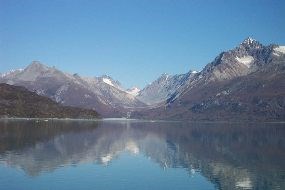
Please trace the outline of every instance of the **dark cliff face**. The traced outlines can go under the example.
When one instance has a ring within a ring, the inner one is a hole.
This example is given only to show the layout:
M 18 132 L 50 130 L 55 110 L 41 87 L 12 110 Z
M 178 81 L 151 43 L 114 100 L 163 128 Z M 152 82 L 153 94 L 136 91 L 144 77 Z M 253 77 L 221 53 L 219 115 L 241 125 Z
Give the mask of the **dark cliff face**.
M 31 92 L 26 89 L 22 87 L 14 86 L 6 84 L 0 84 L 0 117 L 14 117 L 37 118 L 98 118 L 99 114 L 93 110 L 88 110 L 79 108 L 69 107 L 63 106 L 57 103 L 46 97 L 39 96 L 35 93 Z
M 233 120 L 237 121 L 244 120 L 271 121 L 285 121 L 285 61 L 284 46 L 273 45 L 265 46 L 254 40 L 249 37 L 234 49 L 220 54 L 215 60 L 207 65 L 202 71 L 192 78 L 181 88 L 177 91 L 166 101 L 164 105 L 158 108 L 142 110 L 131 115 L 135 118 L 173 119 L 194 120 Z

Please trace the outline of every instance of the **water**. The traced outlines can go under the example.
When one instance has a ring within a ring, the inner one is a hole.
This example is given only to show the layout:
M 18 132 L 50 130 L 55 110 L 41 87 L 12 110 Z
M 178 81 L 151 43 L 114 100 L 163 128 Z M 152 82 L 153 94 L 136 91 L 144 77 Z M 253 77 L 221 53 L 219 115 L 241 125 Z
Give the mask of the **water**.
M 3 120 L 0 123 L 0 189 L 69 189 L 134 189 L 138 190 L 147 189 L 229 189 L 285 189 L 285 124 L 276 124 L 200 123 L 154 122 L 122 120 L 92 121 L 45 121 Z

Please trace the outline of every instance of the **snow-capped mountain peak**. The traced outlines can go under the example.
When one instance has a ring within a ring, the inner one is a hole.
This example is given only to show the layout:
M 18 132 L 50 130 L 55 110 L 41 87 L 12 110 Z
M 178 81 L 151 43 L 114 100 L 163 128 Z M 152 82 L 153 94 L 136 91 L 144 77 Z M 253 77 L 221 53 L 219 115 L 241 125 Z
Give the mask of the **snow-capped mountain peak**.
M 264 46 L 261 44 L 261 43 L 254 39 L 250 37 L 248 37 L 244 40 L 243 40 L 242 44 L 241 42 L 239 48 L 251 49 L 253 48 L 258 49 Z
M 256 40 L 251 37 L 247 37 L 242 43 L 251 44 L 254 42 L 256 42 Z
M 103 75 L 100 77 L 97 78 L 102 81 L 104 83 L 110 86 L 114 87 L 118 89 L 123 90 L 121 83 L 119 81 L 115 80 L 111 77 L 107 75 Z

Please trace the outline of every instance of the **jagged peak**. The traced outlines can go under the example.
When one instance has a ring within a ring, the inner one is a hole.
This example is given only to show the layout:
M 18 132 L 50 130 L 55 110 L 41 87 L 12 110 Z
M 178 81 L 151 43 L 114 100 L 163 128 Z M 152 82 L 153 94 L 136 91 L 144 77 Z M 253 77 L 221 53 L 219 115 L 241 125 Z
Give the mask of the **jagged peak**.
M 256 42 L 257 42 L 254 38 L 250 37 L 248 37 L 241 43 L 245 43 L 250 44 Z
M 118 83 L 120 82 L 110 76 L 105 74 L 103 75 L 99 77 L 97 77 L 103 81 L 106 80 L 104 81 L 108 80 L 112 81 L 112 82 L 120 84 Z
M 160 79 L 167 78 L 171 76 L 171 75 L 167 73 L 162 73 L 164 74 L 160 74 L 162 75 L 158 78 Z
M 97 78 L 99 79 L 99 80 L 111 86 L 115 87 L 119 89 L 123 89 L 122 85 L 121 84 L 118 80 L 113 79 L 111 76 L 105 74 Z
M 253 48 L 260 48 L 262 45 L 260 42 L 251 37 L 247 37 L 247 38 L 243 40 L 240 44 L 240 47 Z
M 158 78 L 156 78 L 158 79 L 153 82 L 157 82 L 166 81 L 172 76 L 170 74 L 165 73 L 161 74 L 162 75 Z

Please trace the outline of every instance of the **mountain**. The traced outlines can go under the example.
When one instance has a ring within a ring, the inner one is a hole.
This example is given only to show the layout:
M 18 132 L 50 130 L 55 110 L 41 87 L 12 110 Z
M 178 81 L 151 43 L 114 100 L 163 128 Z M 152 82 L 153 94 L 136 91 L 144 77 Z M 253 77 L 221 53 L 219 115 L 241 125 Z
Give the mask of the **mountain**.
M 163 103 L 159 107 L 141 110 L 133 113 L 131 117 L 138 118 L 172 119 L 199 120 L 257 120 L 268 121 L 285 120 L 285 46 L 272 45 L 266 46 L 251 38 L 247 38 L 238 46 L 232 50 L 227 51 L 220 54 L 200 72 L 189 78 L 185 84 L 180 87 Z
M 153 105 L 161 103 L 166 100 L 170 98 L 176 92 L 185 85 L 186 85 L 189 80 L 196 75 L 197 71 L 189 71 L 189 72 L 185 74 L 175 75 L 173 76 L 165 73 L 163 74 L 156 80 L 150 84 L 146 86 L 143 90 L 141 90 L 137 96 L 138 99 L 148 105 Z
M 239 76 L 243 76 L 251 73 L 256 71 L 263 66 L 270 63 L 274 59 L 281 56 L 282 58 L 282 54 L 277 55 L 278 49 L 284 47 L 282 46 L 273 45 L 265 46 L 259 42 L 249 37 L 242 42 L 239 46 L 232 50 L 225 52 L 223 52 L 219 55 L 216 58 L 213 62 L 209 64 L 203 69 L 202 74 L 204 76 L 209 80 L 216 80 L 231 79 Z
M 14 86 L 2 83 L 0 86 L 0 117 L 12 117 L 35 118 L 98 118 L 99 114 L 96 111 L 78 108 L 70 107 L 63 106 L 57 103 L 46 97 L 39 96 L 35 93 L 31 92 L 26 89 L 22 87 Z
M 106 75 L 99 77 L 83 77 L 77 74 L 73 74 L 65 73 L 53 67 L 48 67 L 38 62 L 34 62 L 26 68 L 22 70 L 15 70 L 1 75 L 0 82 L 14 85 L 23 86 L 36 93 L 50 98 L 64 105 L 92 109 L 96 110 L 104 117 L 122 117 L 162 119 L 221 120 L 238 120 L 242 119 L 249 120 L 253 119 L 260 120 L 285 120 L 285 85 L 284 71 L 285 53 L 285 46 L 281 46 L 274 44 L 266 46 L 255 40 L 249 37 L 244 40 L 236 48 L 221 53 L 200 72 L 190 71 L 184 74 L 176 75 L 163 74 L 156 80 L 141 90 L 134 88 L 125 90 L 119 82 Z
M 97 110 L 103 117 L 119 117 L 125 115 L 124 110 L 125 110 L 131 107 L 143 106 L 144 104 L 133 96 L 124 90 L 119 82 L 106 75 L 99 77 L 83 77 L 77 74 L 71 74 L 63 72 L 53 67 L 48 67 L 37 61 L 34 61 L 24 69 L 14 71 L 1 75 L 0 82 L 25 87 L 31 91 L 33 91 L 40 95 L 48 97 L 57 102 L 67 106 L 72 106 Z
M 98 77 L 98 79 L 99 81 L 107 84 L 123 91 L 124 91 L 124 90 L 120 82 L 111 78 L 111 77 L 107 75 L 102 75 L 104 76 Z

